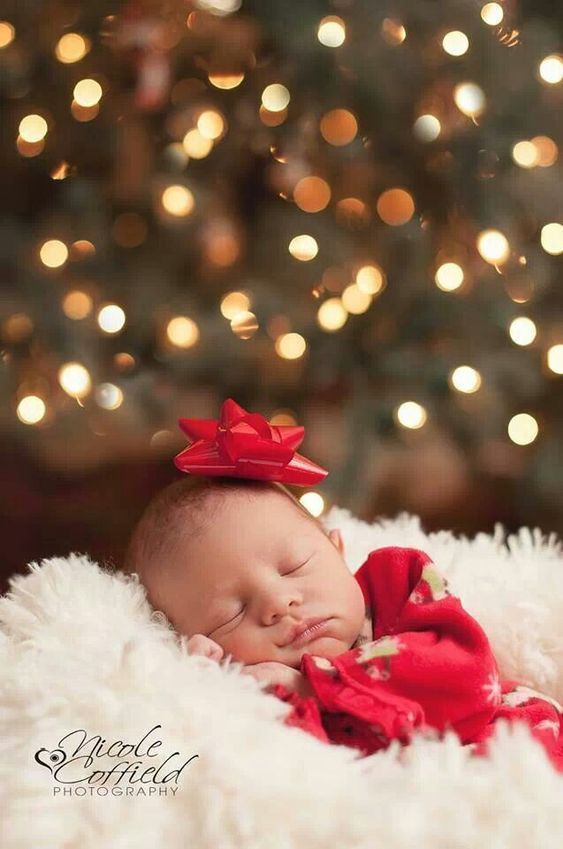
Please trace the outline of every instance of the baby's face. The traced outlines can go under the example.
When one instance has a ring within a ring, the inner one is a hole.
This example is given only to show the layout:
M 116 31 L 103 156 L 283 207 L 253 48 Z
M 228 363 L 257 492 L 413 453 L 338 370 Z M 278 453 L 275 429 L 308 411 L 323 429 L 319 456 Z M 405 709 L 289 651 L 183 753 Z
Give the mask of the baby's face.
M 366 614 L 362 590 L 343 560 L 338 534 L 333 534 L 336 544 L 283 493 L 273 491 L 259 495 L 232 495 L 216 506 L 213 518 L 199 536 L 188 543 L 161 580 L 157 590 L 160 606 L 180 633 L 191 635 L 199 633 L 209 636 L 236 660 L 248 664 L 273 660 L 298 669 L 304 652 L 330 657 L 348 650 L 358 637 Z M 295 626 L 307 619 L 320 618 L 328 620 L 323 630 L 302 646 L 287 644 Z

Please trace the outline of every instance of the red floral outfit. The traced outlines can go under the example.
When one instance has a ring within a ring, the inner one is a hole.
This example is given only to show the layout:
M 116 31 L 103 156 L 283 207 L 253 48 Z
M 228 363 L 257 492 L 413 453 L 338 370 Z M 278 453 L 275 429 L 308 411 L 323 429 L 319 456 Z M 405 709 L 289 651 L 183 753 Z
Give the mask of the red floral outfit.
M 304 698 L 280 685 L 272 686 L 269 691 L 294 707 L 284 723 L 302 728 L 325 742 L 351 746 L 368 755 L 387 746 L 394 738 L 407 745 L 416 729 L 454 730 L 464 744 L 472 744 L 475 754 L 485 754 L 497 718 L 527 722 L 534 737 L 541 741 L 555 767 L 563 773 L 563 708 L 553 700 L 513 681 L 500 681 L 497 665 L 486 635 L 478 622 L 464 610 L 459 599 L 449 593 L 447 582 L 424 552 L 411 548 L 388 547 L 372 551 L 356 575 L 366 601 L 366 618 L 362 632 L 351 649 L 336 657 L 327 658 L 304 653 L 300 667 L 315 695 Z

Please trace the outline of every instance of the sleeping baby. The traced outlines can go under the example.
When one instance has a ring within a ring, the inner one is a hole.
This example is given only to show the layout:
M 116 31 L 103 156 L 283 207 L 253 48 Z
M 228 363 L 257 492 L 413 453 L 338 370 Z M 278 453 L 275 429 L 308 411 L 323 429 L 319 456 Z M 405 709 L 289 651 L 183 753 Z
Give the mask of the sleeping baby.
M 485 754 L 497 719 L 526 722 L 557 768 L 563 771 L 562 709 L 555 701 L 513 681 L 500 681 L 497 665 L 485 632 L 449 590 L 447 583 L 425 552 L 410 548 L 390 547 L 373 550 L 355 574 L 347 567 L 342 537 L 338 530 L 327 531 L 279 480 L 279 452 L 270 454 L 261 446 L 263 466 L 254 450 L 260 435 L 244 442 L 243 451 L 253 465 L 237 475 L 235 450 L 230 442 L 221 453 L 213 440 L 223 423 L 183 420 L 198 423 L 190 469 L 175 461 L 189 476 L 168 486 L 152 500 L 133 532 L 126 555 L 124 571 L 138 573 L 153 607 L 163 612 L 179 634 L 186 635 L 189 654 L 202 654 L 220 663 L 229 657 L 243 665 L 241 671 L 265 683 L 267 690 L 292 706 L 284 721 L 330 743 L 351 746 L 367 756 L 397 740 L 406 746 L 416 731 L 441 733 L 451 728 L 477 754 Z M 248 419 L 252 428 L 263 427 L 261 417 L 245 413 L 243 436 L 248 436 Z M 262 470 L 274 457 L 275 479 L 268 479 Z M 297 477 L 307 477 L 306 460 L 292 452 L 302 467 Z

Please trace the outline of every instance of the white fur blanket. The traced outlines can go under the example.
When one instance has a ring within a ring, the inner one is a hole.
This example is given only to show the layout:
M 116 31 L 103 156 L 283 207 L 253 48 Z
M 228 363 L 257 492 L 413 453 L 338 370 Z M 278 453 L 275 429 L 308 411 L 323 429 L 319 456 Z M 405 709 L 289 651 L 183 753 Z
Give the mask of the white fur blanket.
M 0 796 L 2 849 L 156 849 L 235 849 L 377 849 L 560 849 L 563 845 L 563 782 L 525 726 L 500 725 L 489 759 L 472 757 L 451 732 L 443 741 L 418 737 L 407 750 L 396 745 L 366 759 L 344 746 L 330 746 L 281 722 L 290 707 L 267 693 L 235 663 L 221 667 L 206 658 L 191 656 L 164 621 L 152 615 L 138 582 L 103 570 L 84 555 L 72 555 L 31 564 L 29 575 L 13 578 L 10 593 L 0 599 Z M 386 544 L 424 548 L 446 575 L 453 591 L 487 631 L 502 673 L 563 701 L 563 564 L 558 541 L 525 529 L 506 541 L 501 530 L 469 540 L 444 532 L 426 535 L 416 518 L 404 516 L 370 526 L 333 507 L 324 524 L 342 529 L 349 566 L 355 572 L 369 551 Z M 124 766 L 138 761 L 147 776 L 135 784 Z M 90 739 L 80 750 L 78 728 Z M 122 769 L 121 784 L 110 784 Z

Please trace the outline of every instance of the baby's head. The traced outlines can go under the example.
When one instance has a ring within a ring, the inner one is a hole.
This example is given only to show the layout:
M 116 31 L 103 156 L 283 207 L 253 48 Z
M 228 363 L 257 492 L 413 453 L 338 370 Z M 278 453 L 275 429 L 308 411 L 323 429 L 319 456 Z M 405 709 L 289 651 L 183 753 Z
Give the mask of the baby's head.
M 197 633 L 207 635 L 236 660 L 248 664 L 274 660 L 299 669 L 304 652 L 330 657 L 348 650 L 360 633 L 366 609 L 361 588 L 344 562 L 341 536 L 337 530 L 327 532 L 282 484 L 266 481 L 188 476 L 163 489 L 148 506 L 135 529 L 126 554 L 124 571 L 138 573 L 153 607 L 164 612 L 179 633 L 190 636 Z M 318 635 L 299 647 L 288 642 L 296 625 L 314 617 L 329 620 Z

